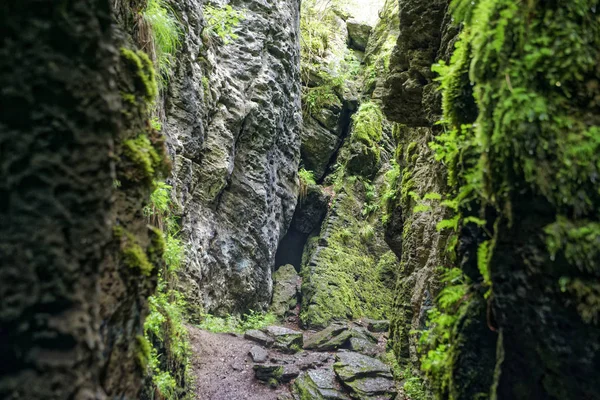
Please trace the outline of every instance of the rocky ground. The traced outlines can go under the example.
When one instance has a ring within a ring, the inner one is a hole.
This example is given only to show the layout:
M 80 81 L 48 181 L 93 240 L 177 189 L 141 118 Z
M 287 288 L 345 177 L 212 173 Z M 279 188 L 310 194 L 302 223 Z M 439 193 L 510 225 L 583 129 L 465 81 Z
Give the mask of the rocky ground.
M 245 400 L 368 399 L 404 399 L 388 365 L 383 362 L 387 339 L 387 321 L 367 321 L 352 323 L 334 323 L 322 331 L 302 331 L 280 326 L 271 326 L 261 330 L 246 331 L 245 335 L 207 332 L 190 326 L 189 331 L 194 354 L 193 368 L 196 381 L 197 399 L 222 400 Z

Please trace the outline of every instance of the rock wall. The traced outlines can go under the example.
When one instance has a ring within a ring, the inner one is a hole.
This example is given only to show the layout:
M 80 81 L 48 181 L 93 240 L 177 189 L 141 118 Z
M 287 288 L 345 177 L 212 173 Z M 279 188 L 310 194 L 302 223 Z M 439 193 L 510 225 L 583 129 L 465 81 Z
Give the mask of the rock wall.
M 595 180 L 600 168 L 594 157 L 600 149 L 598 139 L 600 135 L 599 103 L 600 18 L 595 10 L 597 1 L 570 3 L 538 3 L 533 14 L 531 5 L 498 0 L 470 8 L 457 8 L 452 16 L 465 25 L 450 66 L 441 70 L 445 117 L 450 132 L 459 132 L 440 149 L 453 180 L 457 203 L 458 241 L 457 254 L 460 267 L 471 283 L 464 302 L 455 310 L 446 309 L 446 317 L 458 316 L 448 348 L 449 367 L 442 376 L 432 374 L 440 383 L 439 394 L 457 398 L 483 393 L 497 399 L 600 399 L 600 384 L 594 373 L 600 366 L 599 289 L 598 285 L 599 195 Z
M 230 3 L 234 10 L 242 10 L 244 17 L 234 31 L 235 36 L 225 41 L 212 34 L 202 19 L 202 2 L 189 0 L 176 5 L 185 28 L 182 52 L 166 101 L 166 122 L 164 127 L 174 162 L 172 183 L 181 213 L 182 234 L 187 244 L 187 261 L 181 284 L 190 304 L 197 307 L 196 311 L 218 313 L 239 312 L 264 307 L 270 300 L 272 289 L 272 274 L 276 250 L 292 219 L 298 191 L 297 172 L 299 160 L 301 114 L 300 109 L 299 66 L 299 2 L 295 0 L 261 1 L 234 1 Z
M 303 76 L 306 120 L 310 121 L 303 130 L 302 166 L 307 169 L 316 169 L 315 176 L 330 199 L 322 225 L 311 232 L 304 250 L 301 268 L 302 288 L 301 323 L 310 327 L 323 327 L 336 320 L 350 320 L 365 317 L 380 319 L 388 318 L 392 299 L 392 289 L 395 281 L 394 266 L 398 261 L 385 242 L 380 203 L 387 186 L 385 176 L 392 168 L 391 161 L 394 147 L 391 139 L 392 127 L 383 116 L 376 98 L 372 98 L 369 87 L 377 85 L 377 79 L 373 79 L 378 61 L 385 65 L 386 38 L 373 37 L 373 26 L 352 17 L 352 12 L 360 14 L 360 10 L 319 9 L 319 5 L 309 5 L 317 10 L 318 20 L 328 24 L 328 30 L 322 33 L 328 35 L 327 46 L 314 46 L 313 52 L 303 48 Z M 306 43 L 311 41 L 311 12 L 303 9 Z M 335 138 L 331 146 L 319 145 L 320 139 Z M 322 47 L 327 50 L 315 56 Z M 314 99 L 326 100 L 317 103 Z
M 149 106 L 158 92 L 151 61 L 138 49 L 131 35 L 135 35 L 132 21 L 145 4 L 111 8 L 112 2 L 100 1 L 42 5 L 20 2 L 4 2 L 1 7 L 2 36 L 8 38 L 0 47 L 3 91 L 1 100 L 0 157 L 4 178 L 0 184 L 2 225 L 0 235 L 0 292 L 3 300 L 0 309 L 0 350 L 4 357 L 0 371 L 0 397 L 4 399 L 81 399 L 138 398 L 148 358 L 141 340 L 144 319 L 148 309 L 146 297 L 153 292 L 163 249 L 160 235 L 148 225 L 142 211 L 152 189 L 152 181 L 167 173 L 164 145 L 149 123 Z
M 401 258 L 394 319 L 391 329 L 397 356 L 421 364 L 437 398 L 548 399 L 600 399 L 598 382 L 590 371 L 598 369 L 598 319 L 597 250 L 589 244 L 598 242 L 598 194 L 594 181 L 599 166 L 584 160 L 598 151 L 598 93 L 598 14 L 586 11 L 597 2 L 536 4 L 535 14 L 531 5 L 508 1 L 454 2 L 453 22 L 461 26 L 458 37 L 444 1 L 423 2 L 400 0 L 400 36 L 383 96 L 387 117 L 404 125 L 395 134 L 402 174 L 397 187 L 398 195 L 387 230 L 387 240 Z M 435 304 L 437 308 L 421 337 L 425 352 L 418 355 L 410 329 L 424 328 L 425 311 Z M 435 69 L 440 75 L 442 103 L 430 67 L 440 59 L 446 62 Z M 443 284 L 434 271 L 437 265 L 446 266 Z M 435 141 L 436 156 L 444 163 L 436 162 L 426 142 Z M 432 228 L 444 218 L 445 234 Z M 432 125 L 440 119 L 442 107 L 445 130 Z M 446 210 L 438 205 L 440 197 L 448 200 Z M 581 55 L 582 63 L 570 64 Z M 440 289 L 442 297 L 432 301 Z M 449 254 L 442 251 L 449 244 Z
M 445 167 L 435 160 L 433 152 L 428 145 L 440 131 L 433 126 L 441 117 L 441 102 L 431 65 L 438 60 L 448 60 L 456 31 L 449 26 L 446 13 L 447 1 L 434 1 L 425 3 L 420 1 L 400 0 L 398 14 L 399 34 L 390 61 L 390 71 L 383 87 L 379 88 L 383 101 L 383 109 L 387 117 L 398 124 L 393 135 L 397 146 L 395 155 L 399 170 L 394 186 L 395 195 L 387 205 L 389 216 L 386 226 L 386 240 L 400 259 L 391 328 L 391 335 L 396 355 L 402 361 L 418 366 L 417 337 L 410 332 L 425 328 L 427 312 L 432 306 L 441 286 L 437 271 L 439 267 L 448 265 L 449 261 L 446 253 L 447 233 L 438 232 L 436 225 L 445 217 L 445 211 L 435 199 L 444 196 L 447 192 Z

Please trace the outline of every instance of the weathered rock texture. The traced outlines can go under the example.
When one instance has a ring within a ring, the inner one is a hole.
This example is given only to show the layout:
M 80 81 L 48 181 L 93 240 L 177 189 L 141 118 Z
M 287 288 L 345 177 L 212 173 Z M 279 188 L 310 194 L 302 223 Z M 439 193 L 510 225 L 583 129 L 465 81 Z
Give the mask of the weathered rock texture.
M 187 261 L 182 283 L 190 304 L 209 312 L 232 312 L 264 307 L 270 299 L 272 290 L 272 272 L 276 249 L 293 216 L 298 186 L 296 174 L 299 160 L 300 135 L 299 46 L 298 32 L 299 6 L 298 1 L 282 0 L 267 3 L 259 1 L 235 1 L 230 4 L 237 10 L 244 10 L 245 17 L 235 31 L 238 37 L 225 44 L 202 28 L 199 18 L 201 3 L 191 0 L 180 5 L 186 30 L 181 59 L 168 96 L 165 127 L 174 161 L 173 185 L 182 216 L 181 223 L 187 247 Z
M 391 335 L 395 352 L 399 359 L 417 364 L 416 337 L 409 335 L 411 331 L 425 328 L 427 310 L 431 308 L 441 285 L 435 270 L 447 263 L 446 243 L 448 234 L 437 231 L 436 226 L 444 217 L 445 212 L 437 200 L 426 200 L 425 195 L 435 193 L 441 197 L 447 193 L 445 167 L 434 159 L 434 154 L 428 145 L 439 132 L 433 125 L 441 117 L 441 105 L 437 82 L 433 81 L 431 66 L 437 60 L 448 60 L 452 42 L 456 31 L 448 27 L 449 20 L 446 14 L 447 0 L 426 2 L 409 0 L 400 0 L 399 5 L 399 36 L 390 61 L 390 74 L 380 92 L 383 98 L 384 111 L 389 119 L 400 124 L 395 128 L 394 137 L 397 145 L 396 158 L 399 168 L 394 186 L 395 194 L 387 205 L 389 217 L 386 227 L 386 241 L 400 259 L 391 328 Z
M 154 289 L 162 247 L 156 232 L 148 227 L 141 211 L 159 171 L 164 171 L 164 154 L 159 140 L 149 127 L 147 104 L 157 92 L 151 62 L 128 41 L 132 25 L 114 26 L 109 1 L 98 0 L 59 4 L 9 1 L 0 6 L 0 32 L 3 38 L 0 65 L 2 90 L 0 124 L 0 166 L 3 178 L 0 184 L 0 241 L 0 294 L 2 298 L 0 309 L 0 352 L 4 355 L 0 372 L 0 397 L 4 399 L 68 399 L 138 398 L 147 355 L 141 347 L 142 324 L 147 311 L 146 298 Z M 119 21 L 131 20 L 140 10 L 132 8 L 118 8 L 125 13 Z
M 596 181 L 600 168 L 595 156 L 600 150 L 600 66 L 600 17 L 596 11 L 597 1 L 558 3 L 539 3 L 532 15 L 532 5 L 495 0 L 485 4 L 480 3 L 472 10 L 457 10 L 453 17 L 466 25 L 448 70 L 442 70 L 445 118 L 451 130 L 463 129 L 465 133 L 452 139 L 444 149 L 459 148 L 453 157 L 449 151 L 445 155 L 458 197 L 459 259 L 461 269 L 473 282 L 459 313 L 448 348 L 450 364 L 442 376 L 435 375 L 440 395 L 452 398 L 468 398 L 480 392 L 498 399 L 600 399 L 600 382 L 595 373 L 600 367 L 599 287 L 600 195 Z M 486 371 L 484 379 L 473 371 Z M 477 225 L 467 218 L 480 217 Z M 477 387 L 487 381 L 490 385 Z
M 342 133 L 341 146 L 330 155 L 331 161 L 322 183 L 324 190 L 332 194 L 330 205 L 319 232 L 313 233 L 304 250 L 301 274 L 303 278 L 301 320 L 306 326 L 324 327 L 334 320 L 355 319 L 361 317 L 386 318 L 391 307 L 396 258 L 385 241 L 380 203 L 386 187 L 385 174 L 392 169 L 391 162 L 394 147 L 391 138 L 392 128 L 382 115 L 379 104 L 371 99 L 371 91 L 362 89 L 378 85 L 371 75 L 386 65 L 391 49 L 383 44 L 388 39 L 369 35 L 374 29 L 365 27 L 364 49 L 368 41 L 366 68 L 352 69 L 364 55 L 348 48 L 348 29 L 353 33 L 354 26 L 346 28 L 341 22 L 341 18 L 335 14 L 330 17 L 333 31 L 332 42 L 339 47 L 330 55 L 305 61 L 319 72 L 325 82 L 335 82 L 336 78 L 343 77 L 347 84 L 339 86 L 325 84 L 315 88 L 309 87 L 306 96 L 309 100 L 314 90 L 331 91 L 336 100 L 309 109 L 312 118 L 323 123 L 321 116 L 335 104 L 344 104 L 350 115 L 334 114 L 329 128 L 335 127 L 350 116 L 348 130 Z M 310 141 L 315 132 L 309 128 L 303 131 L 303 137 Z M 303 164 L 311 152 L 304 145 Z M 328 70 L 326 66 L 338 63 L 338 69 Z M 308 86 L 318 83 L 308 80 Z

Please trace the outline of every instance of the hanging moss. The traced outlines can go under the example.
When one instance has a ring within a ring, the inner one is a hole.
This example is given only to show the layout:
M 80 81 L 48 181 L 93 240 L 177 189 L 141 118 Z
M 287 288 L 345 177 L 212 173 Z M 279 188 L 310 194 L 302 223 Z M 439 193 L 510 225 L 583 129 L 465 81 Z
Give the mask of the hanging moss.
M 449 130 L 432 146 L 449 169 L 449 182 L 455 198 L 445 202 L 457 215 L 445 225 L 460 233 L 458 251 L 465 270 L 470 264 L 461 252 L 474 242 L 473 233 L 481 238 L 476 244 L 476 261 L 480 273 L 474 278 L 489 288 L 485 295 L 489 302 L 487 315 L 474 318 L 473 326 L 496 324 L 500 332 L 497 348 L 477 352 L 485 358 L 493 354 L 498 358 L 492 392 L 495 398 L 588 398 L 600 396 L 600 387 L 592 373 L 600 350 L 596 344 L 598 335 L 599 294 L 600 192 L 596 187 L 600 170 L 600 85 L 600 17 L 595 11 L 599 5 L 597 0 L 578 0 L 567 2 L 515 2 L 507 0 L 453 0 L 454 18 L 465 25 L 450 64 L 436 66 L 444 96 L 444 117 Z M 486 381 L 490 372 L 484 369 L 479 377 L 461 375 L 458 369 L 473 362 L 472 353 L 456 335 L 441 348 L 441 358 L 451 357 L 455 361 L 428 375 L 437 385 L 439 398 L 468 398 L 477 380 Z M 445 308 L 434 320 L 452 321 L 451 327 L 471 341 L 482 339 L 483 331 L 467 331 L 460 327 L 456 309 Z M 423 359 L 424 365 L 433 365 L 437 354 L 430 346 Z M 464 306 L 481 301 L 481 295 L 474 290 Z M 574 376 L 570 373 L 574 367 L 584 371 Z M 479 396 L 487 397 L 491 389 L 486 389 Z
M 154 101 L 158 94 L 158 88 L 155 71 L 152 62 L 146 53 L 140 50 L 134 51 L 123 47 L 121 50 L 121 56 L 127 66 L 136 78 L 135 83 L 135 87 L 136 91 L 146 102 L 150 103 Z
M 162 174 L 166 174 L 166 160 L 164 156 L 159 153 L 146 134 L 139 134 L 136 138 L 127 140 L 123 144 L 123 152 L 137 167 L 138 173 L 130 174 L 133 179 L 140 177 L 144 179 L 148 182 L 152 182 L 157 175 Z
M 139 244 L 135 236 L 130 232 L 119 226 L 116 226 L 113 230 L 114 237 L 121 242 L 121 253 L 125 264 L 130 268 L 138 271 L 143 275 L 150 276 L 154 268 L 154 264 L 150 261 L 146 252 Z

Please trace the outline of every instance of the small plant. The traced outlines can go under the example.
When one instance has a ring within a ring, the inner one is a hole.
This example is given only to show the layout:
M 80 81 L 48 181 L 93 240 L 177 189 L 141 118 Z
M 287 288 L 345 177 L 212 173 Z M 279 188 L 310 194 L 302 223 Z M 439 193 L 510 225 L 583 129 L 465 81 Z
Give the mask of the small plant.
M 149 363 L 149 375 L 151 379 L 152 390 L 157 392 L 162 399 L 174 400 L 183 399 L 192 386 L 192 378 L 188 371 L 188 366 L 190 362 L 190 348 L 187 331 L 184 325 L 184 311 L 186 307 L 186 303 L 181 293 L 174 288 L 177 278 L 177 271 L 181 265 L 185 252 L 185 247 L 178 235 L 178 225 L 174 215 L 175 211 L 171 196 L 171 187 L 164 182 L 154 182 L 155 190 L 151 195 L 149 205 L 144 208 L 144 212 L 150 223 L 161 228 L 157 231 L 164 243 L 164 249 L 163 256 L 164 264 L 159 274 L 158 286 L 155 294 L 148 299 L 150 312 L 144 324 L 144 330 L 146 341 L 152 345 Z
M 205 28 L 210 35 L 220 38 L 226 46 L 228 44 L 233 40 L 237 39 L 238 35 L 234 33 L 235 28 L 239 25 L 241 21 L 245 19 L 245 11 L 233 9 L 229 4 L 221 8 L 208 5 L 204 5 L 204 13 L 206 21 L 206 24 Z
M 155 54 L 156 63 L 162 79 L 161 81 L 164 87 L 170 76 L 173 65 L 175 61 L 175 54 L 180 45 L 181 29 L 175 13 L 165 0 L 149 0 L 147 7 L 143 14 L 143 17 L 150 27 L 152 47 L 151 52 Z
M 250 310 L 248 314 L 246 314 L 241 317 L 233 316 L 229 315 L 224 317 L 219 317 L 208 314 L 204 314 L 202 317 L 202 321 L 199 325 L 200 328 L 215 333 L 226 333 L 230 332 L 243 333 L 248 330 L 257 329 L 261 329 L 271 325 L 275 324 L 277 320 L 274 314 L 270 313 L 263 313 Z
M 298 171 L 298 175 L 300 184 L 299 193 L 299 197 L 301 200 L 305 198 L 307 194 L 308 186 L 313 185 L 317 185 L 314 177 L 314 173 L 303 168 Z

